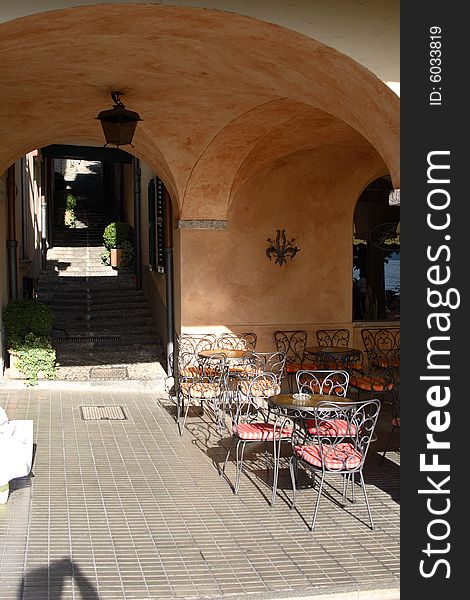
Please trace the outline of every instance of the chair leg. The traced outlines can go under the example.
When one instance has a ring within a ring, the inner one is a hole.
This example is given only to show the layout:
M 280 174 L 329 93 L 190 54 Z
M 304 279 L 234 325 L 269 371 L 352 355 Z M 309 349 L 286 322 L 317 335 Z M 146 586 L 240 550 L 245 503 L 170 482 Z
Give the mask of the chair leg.
M 295 455 L 292 455 L 289 464 L 290 473 L 292 485 L 293 492 L 291 508 L 292 510 L 295 506 L 296 492 L 296 484 L 298 469 L 297 459 Z
M 235 487 L 234 492 L 236 496 L 239 490 L 243 461 L 243 456 L 246 444 L 245 440 L 239 440 L 237 444 L 236 455 L 236 466 L 237 470 Z M 241 451 L 239 450 L 241 445 Z
M 325 475 L 323 471 L 319 487 L 318 494 L 313 515 L 312 522 L 310 529 L 311 532 L 313 532 L 315 525 L 321 495 L 323 487 Z
M 184 428 L 189 410 L 190 403 L 188 398 L 186 401 L 186 407 L 184 411 L 184 416 L 182 426 L 180 423 L 180 436 L 182 436 L 184 432 Z
M 343 477 L 343 484 L 342 497 L 343 505 L 347 504 L 346 503 L 347 493 L 348 477 L 348 474 L 344 474 Z
M 360 478 L 362 486 L 366 504 L 368 512 L 372 530 L 374 529 L 374 525 L 370 506 L 367 493 L 362 471 L 359 471 Z
M 350 473 L 349 476 L 351 481 L 352 495 L 352 503 L 354 504 L 356 503 L 355 488 L 355 473 Z
M 221 475 L 225 473 L 225 469 L 231 452 L 234 440 L 235 440 L 235 436 L 232 435 L 231 438 L 228 451 L 224 462 L 223 467 L 221 471 L 219 471 L 220 476 Z

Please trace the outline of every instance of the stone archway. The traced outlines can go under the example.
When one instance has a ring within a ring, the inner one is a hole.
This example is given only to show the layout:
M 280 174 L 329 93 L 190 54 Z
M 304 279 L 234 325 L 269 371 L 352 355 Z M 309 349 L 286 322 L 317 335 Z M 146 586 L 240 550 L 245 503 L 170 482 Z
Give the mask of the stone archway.
M 399 99 L 383 83 L 355 61 L 333 49 L 288 29 L 244 16 L 216 10 L 137 4 L 103 4 L 40 13 L 0 25 L 0 78 L 4 88 L 0 126 L 4 132 L 0 154 L 0 172 L 29 149 L 53 143 L 103 144 L 101 129 L 94 116 L 111 105 L 110 91 L 119 89 L 128 108 L 138 111 L 143 118 L 134 137 L 132 153 L 150 166 L 162 178 L 172 197 L 175 217 L 181 221 L 225 221 L 242 206 L 251 207 L 247 194 L 255 195 L 269 206 L 270 195 L 288 191 L 285 180 L 277 188 L 267 181 L 279 167 L 277 181 L 296 172 L 319 194 L 305 195 L 301 205 L 313 221 L 316 209 L 336 207 L 327 226 L 317 229 L 325 241 L 342 240 L 331 256 L 340 266 L 339 284 L 350 283 L 350 269 L 343 256 L 350 252 L 349 227 L 354 199 L 368 179 L 390 172 L 394 187 L 399 187 Z M 200 285 L 202 257 L 216 250 L 218 263 L 208 277 L 229 272 L 238 240 L 235 229 L 227 237 L 224 232 L 180 231 L 177 237 L 178 276 L 185 298 L 181 295 L 181 323 L 186 326 L 200 325 L 207 297 Z M 342 323 L 350 321 L 350 290 L 332 304 L 324 296 L 302 307 L 300 321 L 331 322 L 336 315 Z M 239 299 L 216 287 L 214 295 L 224 309 L 213 313 L 211 323 L 232 327 L 243 325 L 246 313 L 240 310 Z M 263 320 L 259 316 L 266 307 L 266 294 L 275 289 L 276 277 L 261 261 L 257 268 L 258 281 L 263 281 L 259 311 L 250 314 L 250 324 L 268 327 L 276 313 L 276 299 L 270 298 L 271 314 Z M 248 261 L 267 234 L 259 222 L 245 249 Z M 242 267 L 230 285 L 237 290 L 249 289 L 248 275 Z M 293 225 L 306 240 L 305 215 L 291 213 Z M 321 276 L 325 282 L 333 264 L 330 256 L 315 258 L 322 266 Z M 281 288 L 288 291 L 291 275 L 306 274 L 306 266 L 294 268 Z M 309 240 L 302 256 L 315 256 L 319 247 Z M 246 221 L 244 216 L 239 221 L 242 233 Z M 263 186 L 270 194 L 257 194 Z M 285 200 L 279 197 L 277 213 Z M 310 169 L 310 160 L 316 163 L 316 170 Z
M 1 79 L 5 88 L 2 101 L 2 128 L 5 132 L 0 158 L 0 172 L 28 149 L 57 142 L 85 140 L 102 143 L 101 131 L 93 116 L 110 105 L 110 90 L 120 89 L 128 106 L 138 111 L 144 119 L 135 137 L 135 155 L 144 160 L 160 173 L 181 210 L 192 218 L 200 205 L 199 191 L 208 179 L 224 179 L 225 183 L 217 182 L 221 192 L 204 198 L 205 209 L 219 215 L 227 205 L 226 191 L 231 189 L 233 178 L 243 160 L 262 138 L 310 110 L 314 121 L 319 110 L 334 129 L 337 120 L 346 124 L 371 144 L 387 165 L 395 187 L 399 187 L 398 99 L 385 85 L 368 71 L 344 55 L 311 39 L 281 27 L 224 11 L 152 5 L 104 4 L 40 13 L 0 25 Z M 219 173 L 214 170 L 215 157 Z

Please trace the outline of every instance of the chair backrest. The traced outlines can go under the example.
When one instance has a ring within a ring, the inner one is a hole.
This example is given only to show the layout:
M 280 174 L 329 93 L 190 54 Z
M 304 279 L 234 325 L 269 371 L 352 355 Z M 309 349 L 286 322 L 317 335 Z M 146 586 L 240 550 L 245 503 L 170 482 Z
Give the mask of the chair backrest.
M 196 374 L 181 378 L 180 387 L 183 395 L 195 398 L 213 398 L 221 396 L 227 390 L 227 374 L 226 357 L 222 354 L 218 353 L 203 359 L 199 359 L 194 368 Z M 189 371 L 190 367 L 186 367 L 185 371 Z
M 284 352 L 254 352 L 251 362 L 250 367 L 257 372 L 269 372 L 275 375 L 278 383 L 280 384 L 285 373 L 286 355 Z
M 258 336 L 254 333 L 249 332 L 240 334 L 226 333 L 221 334 L 217 339 L 216 343 L 216 347 L 219 349 L 251 350 L 255 349 Z
M 318 394 L 333 395 L 346 397 L 349 384 L 349 372 L 342 370 L 301 370 L 296 373 L 296 382 L 299 393 Z
M 322 347 L 348 347 L 349 345 L 350 333 L 349 329 L 325 329 L 323 330 L 317 330 L 316 333 L 317 344 Z
M 375 438 L 374 433 L 380 410 L 381 405 L 379 400 L 375 399 L 346 403 L 325 401 L 319 402 L 314 411 L 315 432 L 312 436 L 314 444 L 318 444 L 323 450 L 316 455 L 321 459 L 321 468 L 325 471 L 356 471 L 362 468 L 371 442 Z M 341 445 L 350 444 L 354 447 L 354 452 L 343 453 Z
M 195 355 L 202 350 L 216 349 L 216 342 L 217 338 L 215 334 L 207 333 L 180 333 L 177 339 L 178 345 L 178 353 L 186 353 L 191 352 Z
M 277 351 L 282 352 L 286 355 L 286 364 L 289 365 L 293 363 L 301 363 L 304 357 L 304 353 L 307 343 L 307 339 L 308 335 L 306 330 L 278 330 L 274 332 L 274 339 Z
M 399 367 L 400 363 L 400 328 L 367 328 L 361 330 L 361 335 L 365 350 L 368 358 L 369 368 L 378 368 Z
M 236 410 L 233 418 L 234 423 L 243 420 L 252 420 L 262 414 L 264 415 L 264 406 L 263 401 L 270 397 L 280 394 L 281 388 L 274 373 L 266 372 L 262 372 L 249 379 L 241 379 L 238 381 Z
M 228 371 L 226 356 L 214 349 L 214 354 L 208 357 L 201 359 L 200 357 L 198 361 L 200 376 L 200 378 L 210 381 L 215 381 L 219 382 L 227 379 Z

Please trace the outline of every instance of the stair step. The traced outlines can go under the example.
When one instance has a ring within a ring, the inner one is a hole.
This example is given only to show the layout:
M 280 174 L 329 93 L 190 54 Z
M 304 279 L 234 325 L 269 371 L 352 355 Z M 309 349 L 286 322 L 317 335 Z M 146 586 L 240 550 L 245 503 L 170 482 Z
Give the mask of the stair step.
M 52 246 L 47 253 L 47 267 L 36 282 L 37 297 L 48 304 L 54 312 L 53 344 L 55 348 L 58 362 L 57 377 L 59 381 L 118 382 L 147 381 L 151 386 L 166 379 L 163 349 L 157 333 L 148 301 L 143 291 L 136 289 L 135 273 L 131 269 L 118 271 L 103 263 L 100 255 L 104 252 L 103 235 L 105 227 L 114 220 L 103 201 L 102 179 L 99 173 L 100 165 L 83 161 L 70 164 L 65 178 L 68 186 L 78 199 L 75 211 L 78 220 L 76 228 L 55 227 L 52 232 Z

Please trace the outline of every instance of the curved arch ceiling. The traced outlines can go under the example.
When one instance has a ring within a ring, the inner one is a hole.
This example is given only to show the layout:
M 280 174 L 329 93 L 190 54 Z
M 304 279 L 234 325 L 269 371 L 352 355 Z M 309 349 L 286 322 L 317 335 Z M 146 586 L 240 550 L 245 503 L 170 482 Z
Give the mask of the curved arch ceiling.
M 0 173 L 26 150 L 46 144 L 85 139 L 100 145 L 103 141 L 100 125 L 93 117 L 112 104 L 110 91 L 118 89 L 124 93 L 123 100 L 129 109 L 138 111 L 143 119 L 134 137 L 135 153 L 158 172 L 181 205 L 191 213 L 191 202 L 204 188 L 204 181 L 221 179 L 221 196 L 209 201 L 226 203 L 235 177 L 241 181 L 262 164 L 279 156 L 279 145 L 267 142 L 273 134 L 283 141 L 285 153 L 329 142 L 370 144 L 384 160 L 395 184 L 399 188 L 399 103 L 397 97 L 376 77 L 349 58 L 313 40 L 279 26 L 220 11 L 151 5 L 104 4 L 36 14 L 0 25 L 0 84 L 2 91 Z M 275 149 L 270 159 L 268 147 Z

